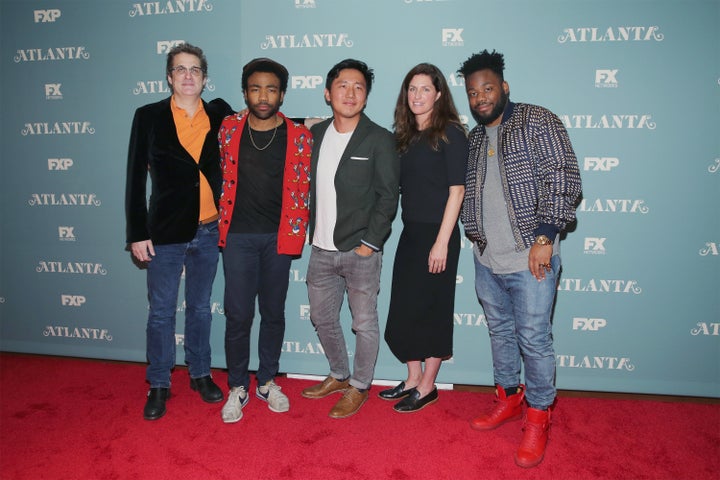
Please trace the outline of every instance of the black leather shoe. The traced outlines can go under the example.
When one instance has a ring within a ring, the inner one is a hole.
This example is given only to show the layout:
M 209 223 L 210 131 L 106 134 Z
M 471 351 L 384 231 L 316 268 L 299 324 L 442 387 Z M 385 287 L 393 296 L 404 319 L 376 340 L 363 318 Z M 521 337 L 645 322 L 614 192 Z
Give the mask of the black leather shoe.
M 147 395 L 147 400 L 144 409 L 143 415 L 146 420 L 156 420 L 162 417 L 166 412 L 166 401 L 170 396 L 170 388 L 151 388 Z
M 379 392 L 378 395 L 381 398 L 385 400 L 396 400 L 401 399 L 409 395 L 413 390 L 412 388 L 405 390 L 405 382 L 402 382 L 393 388 L 384 390 Z
M 438 393 L 437 388 L 435 388 L 424 397 L 420 399 L 420 392 L 413 388 L 411 394 L 399 402 L 393 407 L 396 412 L 403 413 L 407 413 L 414 412 L 434 403 L 438 400 Z
M 221 390 L 213 381 L 210 375 L 194 379 L 192 377 L 190 381 L 191 390 L 198 391 L 203 401 L 210 403 L 217 403 L 223 401 L 223 394 Z

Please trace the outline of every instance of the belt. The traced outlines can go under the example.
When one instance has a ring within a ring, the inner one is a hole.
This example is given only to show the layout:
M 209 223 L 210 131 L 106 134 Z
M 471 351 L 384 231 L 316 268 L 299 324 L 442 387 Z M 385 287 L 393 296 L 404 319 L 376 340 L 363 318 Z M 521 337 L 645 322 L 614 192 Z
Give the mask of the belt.
M 216 215 L 200 221 L 199 224 L 200 225 L 205 225 L 214 222 L 218 220 L 219 216 L 217 213 Z

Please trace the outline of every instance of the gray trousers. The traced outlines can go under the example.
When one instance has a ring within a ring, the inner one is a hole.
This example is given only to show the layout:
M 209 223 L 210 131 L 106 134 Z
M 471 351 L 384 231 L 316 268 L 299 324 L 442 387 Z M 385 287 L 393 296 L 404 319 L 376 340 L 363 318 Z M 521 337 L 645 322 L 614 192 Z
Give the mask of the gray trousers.
M 310 316 L 330 365 L 330 375 L 337 379 L 350 378 L 350 385 L 360 389 L 368 389 L 372 382 L 379 346 L 379 333 L 377 305 L 382 259 L 382 253 L 376 252 L 368 257 L 361 256 L 352 251 L 344 252 L 326 251 L 313 246 L 306 275 L 310 307 Z M 353 367 L 352 373 L 349 367 L 349 356 L 340 320 L 340 311 L 346 291 L 352 318 L 351 328 L 356 337 Z

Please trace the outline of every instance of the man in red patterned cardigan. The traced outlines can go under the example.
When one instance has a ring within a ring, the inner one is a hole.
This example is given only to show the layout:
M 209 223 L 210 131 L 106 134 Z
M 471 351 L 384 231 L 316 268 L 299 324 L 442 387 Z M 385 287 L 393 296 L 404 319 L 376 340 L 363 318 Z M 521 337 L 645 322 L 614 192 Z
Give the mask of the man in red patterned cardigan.
M 223 191 L 220 201 L 219 244 L 223 249 L 223 263 L 225 278 L 224 306 L 226 318 L 225 347 L 230 393 L 221 413 L 224 423 L 233 423 L 242 419 L 242 408 L 249 400 L 249 380 L 250 334 L 257 298 L 261 319 L 258 346 L 259 366 L 256 376 L 257 381 L 256 394 L 274 412 L 289 411 L 289 400 L 273 380 L 278 371 L 285 326 L 285 304 L 292 258 L 301 255 L 305 241 L 309 212 L 309 178 L 312 138 L 308 128 L 292 121 L 279 112 L 287 88 L 288 72 L 284 66 L 268 58 L 257 58 L 244 66 L 242 76 L 243 95 L 248 108 L 247 115 L 239 114 L 226 117 L 218 131 L 223 173 Z

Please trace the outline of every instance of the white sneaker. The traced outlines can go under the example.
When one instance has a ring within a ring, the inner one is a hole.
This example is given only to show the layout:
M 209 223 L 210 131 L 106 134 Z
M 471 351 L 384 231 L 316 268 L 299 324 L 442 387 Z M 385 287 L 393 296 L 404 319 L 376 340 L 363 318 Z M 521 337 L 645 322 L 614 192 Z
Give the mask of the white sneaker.
M 224 423 L 236 423 L 243 417 L 242 408 L 249 402 L 249 396 L 243 386 L 231 388 L 228 394 L 228 399 L 222 409 L 221 413 L 222 419 Z
M 256 394 L 258 398 L 267 402 L 268 406 L 271 411 L 280 413 L 288 411 L 290 406 L 288 397 L 281 392 L 281 387 L 276 384 L 273 380 L 269 380 L 265 385 L 257 387 Z

